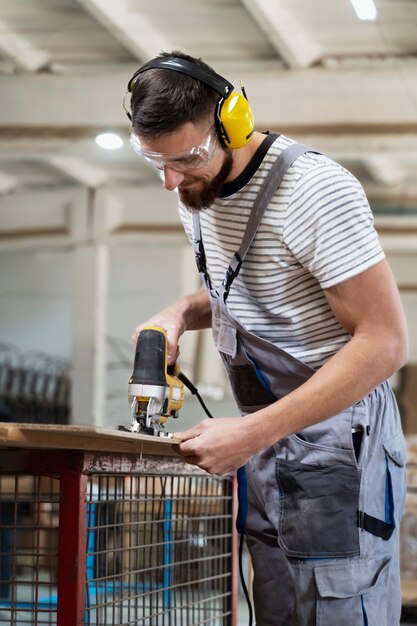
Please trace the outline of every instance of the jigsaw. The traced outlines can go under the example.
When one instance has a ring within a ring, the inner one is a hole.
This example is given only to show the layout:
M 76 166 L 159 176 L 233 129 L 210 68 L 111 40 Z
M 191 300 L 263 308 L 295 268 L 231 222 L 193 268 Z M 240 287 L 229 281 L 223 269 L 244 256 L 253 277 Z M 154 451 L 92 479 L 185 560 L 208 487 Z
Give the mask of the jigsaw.
M 180 372 L 179 367 L 176 363 L 172 365 L 167 365 L 167 337 L 164 328 L 149 326 L 142 329 L 138 336 L 135 354 L 133 371 L 128 384 L 128 399 L 131 409 L 131 432 L 141 433 L 159 436 L 172 436 L 164 430 L 164 425 L 169 417 L 178 417 L 179 411 L 182 407 L 184 398 L 184 382 L 179 378 Z
M 162 327 L 148 326 L 142 329 L 138 336 L 136 346 L 133 371 L 128 384 L 128 399 L 131 409 L 131 421 L 130 428 L 120 425 L 116 428 L 121 431 L 146 434 L 161 437 L 172 437 L 172 433 L 165 431 L 165 425 L 169 417 L 177 418 L 184 402 L 184 385 L 196 396 L 207 416 L 213 417 L 199 394 L 198 390 L 180 370 L 178 363 L 167 365 L 167 337 L 166 332 Z

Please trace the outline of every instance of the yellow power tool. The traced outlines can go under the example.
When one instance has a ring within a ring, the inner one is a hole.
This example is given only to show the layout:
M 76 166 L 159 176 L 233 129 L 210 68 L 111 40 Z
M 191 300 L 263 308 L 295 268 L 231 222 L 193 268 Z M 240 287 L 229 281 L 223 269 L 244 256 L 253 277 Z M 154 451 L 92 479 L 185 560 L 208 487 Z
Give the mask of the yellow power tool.
M 178 417 L 178 412 L 182 408 L 184 397 L 184 385 L 178 376 L 182 377 L 178 364 L 167 365 L 167 337 L 164 328 L 149 326 L 142 329 L 138 337 L 136 347 L 133 372 L 129 380 L 128 389 L 128 398 L 131 409 L 131 431 L 159 436 L 172 436 L 164 430 L 164 425 L 169 417 Z

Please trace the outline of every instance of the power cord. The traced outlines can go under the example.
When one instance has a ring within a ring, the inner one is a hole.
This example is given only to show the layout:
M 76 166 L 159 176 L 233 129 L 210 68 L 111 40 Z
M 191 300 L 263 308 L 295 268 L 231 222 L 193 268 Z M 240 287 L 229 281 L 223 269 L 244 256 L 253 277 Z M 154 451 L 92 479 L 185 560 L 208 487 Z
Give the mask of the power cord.
M 238 490 L 238 510 L 236 522 L 236 528 L 240 536 L 239 543 L 239 572 L 242 589 L 247 603 L 249 616 L 248 626 L 252 626 L 253 622 L 253 611 L 250 596 L 247 588 L 243 570 L 243 553 L 245 529 L 247 510 L 247 489 L 245 469 L 246 468 L 242 467 L 237 470 Z M 192 394 L 196 396 L 200 403 L 204 411 L 209 418 L 214 419 L 199 393 L 198 390 L 181 371 L 177 376 L 189 390 Z
M 185 375 L 181 372 L 176 376 L 189 390 L 192 394 L 196 396 L 200 403 L 204 411 L 209 418 L 214 419 L 212 415 L 207 407 L 197 389 Z

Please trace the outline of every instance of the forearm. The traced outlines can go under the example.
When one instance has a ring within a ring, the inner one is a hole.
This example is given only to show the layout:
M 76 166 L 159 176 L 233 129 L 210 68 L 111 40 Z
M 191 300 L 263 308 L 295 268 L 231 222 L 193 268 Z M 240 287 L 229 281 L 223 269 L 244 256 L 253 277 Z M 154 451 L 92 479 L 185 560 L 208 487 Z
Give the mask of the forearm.
M 211 326 L 211 308 L 206 288 L 203 287 L 197 292 L 187 295 L 180 300 L 180 304 L 183 308 L 183 313 L 185 325 L 185 330 L 198 330 L 212 327 Z
M 145 326 L 156 326 L 161 327 L 166 331 L 168 344 L 168 362 L 171 363 L 175 361 L 178 356 L 179 351 L 178 344 L 180 338 L 186 330 L 196 330 L 211 327 L 211 310 L 206 289 L 202 289 L 195 293 L 187 295 L 174 302 L 145 322 L 136 327 L 135 331 L 132 337 L 132 341 L 136 343 L 138 335 Z
M 247 417 L 248 426 L 253 427 L 257 440 L 256 448 L 261 449 L 290 434 L 301 430 L 313 424 L 329 418 L 359 401 L 383 381 L 390 377 L 404 362 L 404 347 L 402 338 L 389 340 L 383 337 L 363 335 L 359 333 L 306 382 L 294 391 L 270 406 Z

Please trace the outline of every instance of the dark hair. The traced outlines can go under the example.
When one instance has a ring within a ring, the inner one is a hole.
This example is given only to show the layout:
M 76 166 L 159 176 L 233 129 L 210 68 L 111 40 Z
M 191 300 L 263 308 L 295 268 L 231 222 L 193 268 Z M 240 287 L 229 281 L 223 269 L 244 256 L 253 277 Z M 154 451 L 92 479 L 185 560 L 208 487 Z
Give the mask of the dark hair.
M 191 76 L 167 69 L 157 68 L 152 68 L 138 75 L 134 83 L 131 96 L 131 105 L 132 127 L 140 136 L 157 137 L 173 132 L 186 122 L 196 123 L 210 116 L 214 119 L 215 105 L 220 96 L 215 90 Z M 199 58 L 195 58 L 178 51 L 172 51 L 171 53 L 163 52 L 155 58 L 170 58 L 174 57 L 187 60 L 195 64 L 206 72 L 214 73 L 213 69 Z

